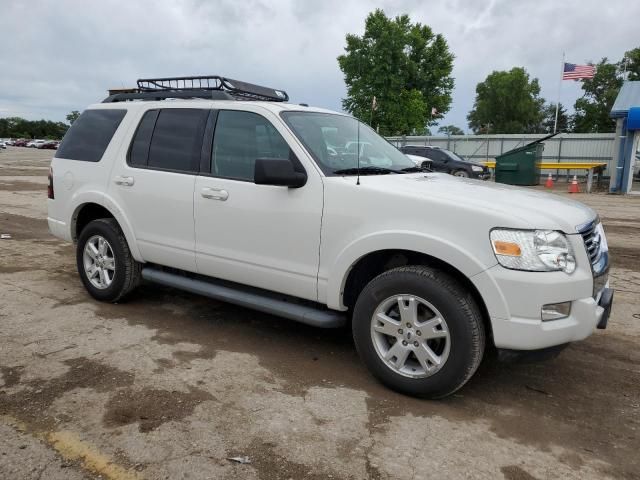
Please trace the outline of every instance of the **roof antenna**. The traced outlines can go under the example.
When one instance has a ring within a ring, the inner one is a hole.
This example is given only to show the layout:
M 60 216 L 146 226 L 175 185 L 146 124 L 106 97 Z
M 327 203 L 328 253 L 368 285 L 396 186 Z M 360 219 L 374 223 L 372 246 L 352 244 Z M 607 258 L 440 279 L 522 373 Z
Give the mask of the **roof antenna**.
M 357 140 L 356 144 L 357 150 L 357 180 L 356 185 L 360 185 L 360 143 L 359 139 L 360 127 L 360 121 L 356 119 L 357 123 Z

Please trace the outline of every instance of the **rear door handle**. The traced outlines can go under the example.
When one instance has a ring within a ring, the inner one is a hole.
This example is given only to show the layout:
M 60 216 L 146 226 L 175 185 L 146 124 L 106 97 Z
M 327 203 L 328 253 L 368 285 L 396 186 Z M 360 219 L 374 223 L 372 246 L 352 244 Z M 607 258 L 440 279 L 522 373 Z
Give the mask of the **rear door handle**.
M 227 191 L 223 189 L 217 189 L 208 187 L 204 187 L 201 191 L 201 195 L 203 198 L 216 200 L 225 201 L 228 199 L 229 195 Z
M 123 176 L 116 176 L 114 179 L 114 183 L 118 185 L 125 186 L 133 186 L 134 184 L 134 179 L 133 177 Z

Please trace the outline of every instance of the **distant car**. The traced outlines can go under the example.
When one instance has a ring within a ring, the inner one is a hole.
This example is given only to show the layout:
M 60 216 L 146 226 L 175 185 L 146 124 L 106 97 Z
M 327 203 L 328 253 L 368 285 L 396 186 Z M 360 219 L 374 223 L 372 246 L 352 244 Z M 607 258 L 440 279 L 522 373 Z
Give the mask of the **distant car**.
M 37 139 L 39 140 L 33 140 L 29 142 L 28 142 L 26 146 L 30 148 L 40 148 L 40 146 L 46 142 L 45 140 L 41 140 Z
M 4 141 L 0 141 L 0 149 L 6 149 L 6 143 Z
M 31 141 L 23 139 L 19 139 L 14 142 L 14 146 L 19 147 L 26 147 L 29 142 Z
M 57 150 L 58 148 L 59 142 L 57 141 L 49 141 L 39 145 L 37 148 L 42 149 L 50 149 Z
M 488 168 L 482 164 L 465 160 L 453 152 L 438 147 L 428 146 L 416 146 L 409 145 L 399 148 L 405 155 L 409 154 L 426 158 L 431 160 L 432 164 L 432 171 L 448 173 L 458 177 L 473 178 L 485 180 L 491 176 Z

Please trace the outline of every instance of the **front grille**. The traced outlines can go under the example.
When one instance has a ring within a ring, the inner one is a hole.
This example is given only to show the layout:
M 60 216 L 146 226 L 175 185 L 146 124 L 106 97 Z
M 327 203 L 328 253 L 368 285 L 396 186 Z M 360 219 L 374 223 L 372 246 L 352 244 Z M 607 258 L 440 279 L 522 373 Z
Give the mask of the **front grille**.
M 601 227 L 599 218 L 597 218 L 586 224 L 577 227 L 577 231 L 582 236 L 587 254 L 590 260 L 592 273 L 594 278 L 593 293 L 595 299 L 608 281 L 609 262 L 608 251 L 606 240 L 603 236 L 603 231 Z
M 597 224 L 596 221 L 591 222 L 579 232 L 583 238 L 586 250 L 589 257 L 592 265 L 596 264 L 598 260 L 600 253 L 600 249 L 601 239 L 599 234 L 596 229 Z

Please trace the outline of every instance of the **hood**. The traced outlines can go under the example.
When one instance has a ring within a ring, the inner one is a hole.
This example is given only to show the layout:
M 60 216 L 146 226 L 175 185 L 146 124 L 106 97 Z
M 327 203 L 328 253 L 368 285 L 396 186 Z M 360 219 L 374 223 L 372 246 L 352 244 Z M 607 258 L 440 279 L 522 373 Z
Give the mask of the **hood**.
M 426 208 L 443 208 L 443 204 L 463 205 L 469 210 L 476 210 L 480 216 L 484 212 L 504 217 L 504 224 L 499 226 L 517 228 L 560 230 L 568 234 L 577 234 L 576 227 L 594 219 L 597 215 L 591 208 L 579 202 L 556 195 L 536 190 L 477 180 L 461 178 L 439 173 L 420 173 L 403 175 L 373 175 L 361 177 L 361 186 L 377 190 L 382 194 L 394 193 L 399 196 L 423 200 Z M 344 177 L 346 181 L 352 182 L 351 177 Z

